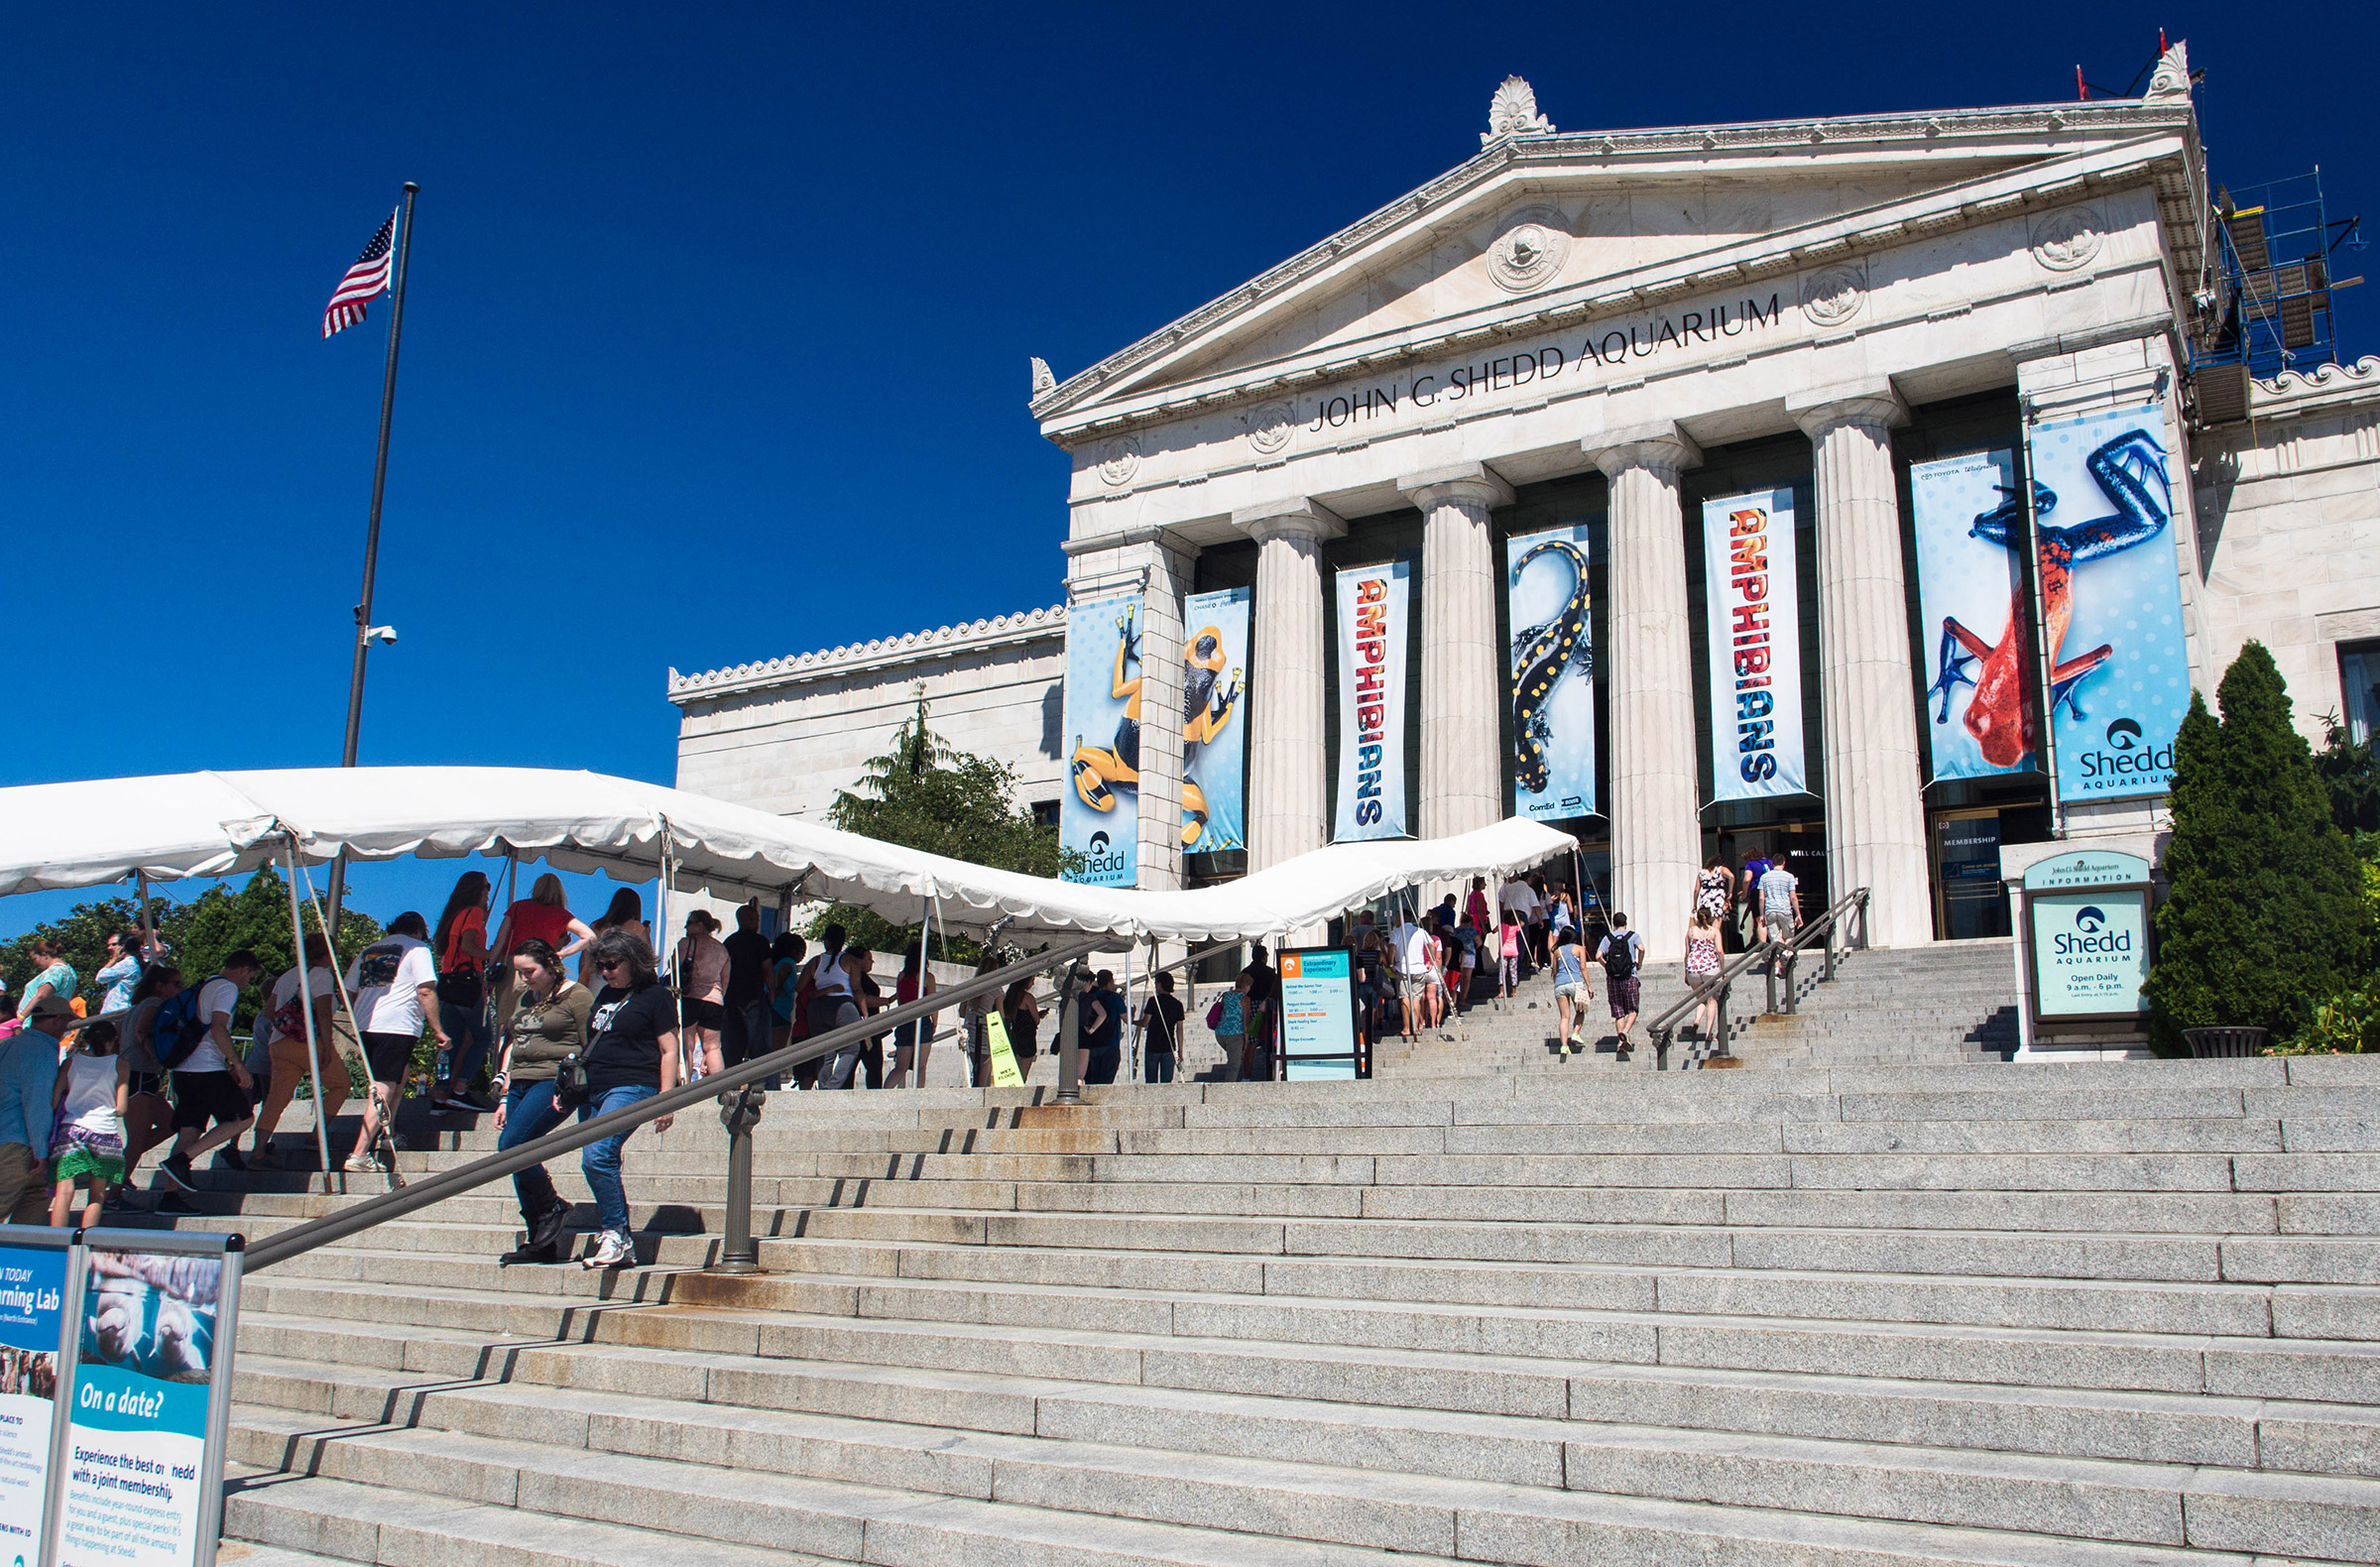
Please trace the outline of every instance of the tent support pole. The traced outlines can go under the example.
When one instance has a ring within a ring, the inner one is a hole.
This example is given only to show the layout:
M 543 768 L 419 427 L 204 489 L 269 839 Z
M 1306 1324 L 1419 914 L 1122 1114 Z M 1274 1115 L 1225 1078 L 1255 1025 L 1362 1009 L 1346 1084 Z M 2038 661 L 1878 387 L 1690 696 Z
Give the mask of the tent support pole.
M 317 1032 L 298 889 L 298 869 L 294 837 L 284 846 L 290 875 L 287 885 L 298 981 L 298 994 L 302 1012 L 318 1152 L 324 1177 L 324 1192 L 330 1192 L 331 1170 L 324 1099 L 320 1077 Z
M 1078 1105 L 1081 1101 L 1081 996 L 1090 976 L 1085 964 L 1079 956 L 1068 965 L 1061 983 L 1061 1003 L 1059 1038 L 1059 1083 L 1054 1103 Z
M 323 927 L 331 958 L 331 971 L 337 996 L 360 1047 L 362 1031 L 346 987 L 331 926 L 326 921 L 323 907 L 311 883 L 310 874 L 305 874 L 307 898 Z M 346 1194 L 345 1171 L 332 1172 L 325 1163 L 325 1184 L 328 1189 L 334 1181 L 336 1194 Z M 317 1122 L 321 1120 L 320 1103 L 317 1098 Z M 341 1064 L 344 1068 L 347 1060 L 341 1055 Z

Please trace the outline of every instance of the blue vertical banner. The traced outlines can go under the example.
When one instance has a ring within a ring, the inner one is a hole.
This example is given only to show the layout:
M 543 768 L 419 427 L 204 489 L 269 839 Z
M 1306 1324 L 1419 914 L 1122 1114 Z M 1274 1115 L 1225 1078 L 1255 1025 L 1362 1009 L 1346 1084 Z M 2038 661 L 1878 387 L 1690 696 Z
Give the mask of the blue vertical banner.
M 63 1324 L 62 1302 L 67 1275 L 69 1231 L 0 1225 L 0 1564 L 39 1561 L 49 1497 L 55 1411 Z
M 1506 540 L 1508 624 L 1512 627 L 1509 670 L 1514 776 L 1511 812 L 1533 820 L 1554 820 L 1597 814 L 1597 752 L 1588 526 L 1579 524 Z
M 1070 746 L 1070 783 L 1061 802 L 1061 843 L 1083 858 L 1065 879 L 1105 888 L 1136 885 L 1140 719 L 1141 713 L 1140 595 L 1132 594 L 1072 604 L 1068 609 L 1064 697 L 1065 728 Z
M 2038 768 L 2038 687 L 2029 621 L 2022 611 L 2026 587 L 2021 550 L 2025 533 L 2024 502 L 2016 479 L 2014 450 L 1999 448 L 1911 466 L 1910 479 L 1928 691 L 1931 776 L 1935 781 L 1995 776 Z
M 2067 802 L 2160 794 L 2171 786 L 2174 740 L 2189 706 L 2191 683 L 2174 536 L 2164 408 L 2155 402 L 2034 426 L 2028 433 L 2042 619 L 2049 662 L 2050 706 L 2060 797 Z
M 1342 569 L 1337 573 L 1337 601 L 1340 742 L 1332 842 L 1401 838 L 1409 834 L 1405 781 L 1407 649 L 1410 632 L 1412 560 L 1408 558 Z
M 1749 800 L 1807 793 L 1796 539 L 1792 490 L 1779 489 L 1705 501 L 1704 520 L 1714 801 Z
M 1244 712 L 1249 654 L 1251 589 L 1246 586 L 1188 596 L 1184 602 L 1183 800 L 1182 843 L 1189 853 L 1224 852 L 1246 848 L 1245 784 L 1247 754 L 1247 724 Z

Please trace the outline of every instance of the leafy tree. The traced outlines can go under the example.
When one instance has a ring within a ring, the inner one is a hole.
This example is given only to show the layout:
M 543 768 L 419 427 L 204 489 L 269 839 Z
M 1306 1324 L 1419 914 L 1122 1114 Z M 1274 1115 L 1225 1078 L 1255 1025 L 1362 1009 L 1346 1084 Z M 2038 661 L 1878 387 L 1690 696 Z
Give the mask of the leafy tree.
M 194 982 L 216 972 L 230 952 L 245 947 L 255 952 L 264 968 L 258 981 L 242 998 L 234 1025 L 247 1026 L 263 989 L 294 963 L 287 882 L 270 867 L 259 870 L 237 893 L 216 885 L 185 904 L 152 896 L 151 914 L 171 953 L 171 961 Z M 87 1007 L 96 1007 L 102 993 L 93 976 L 104 961 L 104 940 L 109 933 L 138 929 L 138 909 L 132 899 L 114 897 L 77 905 L 63 917 L 36 927 L 0 949 L 0 972 L 6 973 L 12 993 L 20 994 L 36 968 L 29 951 L 32 941 L 46 937 L 59 943 L 77 974 Z M 341 910 L 338 954 L 343 962 L 381 934 L 379 922 L 350 906 Z M 307 932 L 320 929 L 310 905 L 302 911 Z
M 2184 1052 L 2183 1028 L 2208 1025 L 2258 1025 L 2286 1035 L 2303 1016 L 2309 999 L 2329 997 L 2357 978 L 2364 947 L 2360 869 L 2332 814 L 2309 745 L 2293 726 L 2286 685 L 2265 647 L 2250 641 L 2218 684 L 2219 726 L 2197 694 L 2177 742 L 2172 840 L 2166 856 L 2172 894 L 2156 913 L 2157 953 L 2147 985 L 2154 1038 L 2161 1051 Z
M 929 729 L 927 704 L 920 690 L 915 711 L 895 733 L 887 752 L 866 762 L 857 790 L 839 791 L 828 813 L 833 826 L 886 842 L 920 849 L 990 868 L 1055 878 L 1078 856 L 1062 849 L 1056 828 L 1037 822 L 1029 809 L 1015 805 L 1016 772 L 997 760 L 958 750 Z M 812 934 L 831 922 L 844 923 L 852 943 L 880 950 L 899 950 L 915 935 L 916 925 L 894 925 L 867 909 L 835 904 L 812 921 Z M 951 957 L 971 962 L 977 953 L 973 943 L 953 941 Z
M 2315 757 L 2315 766 L 2329 796 L 2332 819 L 2341 830 L 2353 834 L 2380 833 L 2380 755 L 2370 740 L 2355 742 L 2335 712 L 2325 715 L 2325 746 Z

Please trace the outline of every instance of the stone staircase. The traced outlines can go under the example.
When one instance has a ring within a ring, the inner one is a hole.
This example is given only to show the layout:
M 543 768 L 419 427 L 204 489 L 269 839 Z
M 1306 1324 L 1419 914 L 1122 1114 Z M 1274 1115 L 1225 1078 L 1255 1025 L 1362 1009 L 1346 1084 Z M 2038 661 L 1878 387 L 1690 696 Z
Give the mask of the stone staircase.
M 772 1095 L 755 1146 L 764 1276 L 703 1275 L 719 1225 L 725 1137 L 708 1114 L 633 1140 L 626 1158 L 643 1266 L 614 1274 L 496 1264 L 519 1237 L 503 1182 L 252 1275 L 244 1291 L 224 1558 L 260 1567 L 305 1564 L 1013 1564 L 1017 1567 L 1446 1567 L 1452 1563 L 1693 1563 L 1700 1567 L 2232 1567 L 2380 1557 L 2380 1058 L 1970 1067 L 1812 1066 L 1798 1072 L 1515 1074 L 1091 1090 L 1080 1109 L 1037 1103 L 1044 1090 Z M 297 1177 L 223 1177 L 199 1221 L 263 1235 L 353 1200 L 302 1194 Z M 494 1139 L 481 1127 L 403 1157 L 416 1173 L 479 1155 Z M 573 1159 L 553 1171 L 583 1201 Z
M 1747 1067 L 1831 1065 L 1965 1065 L 2004 1060 L 2018 1046 L 2011 942 L 1999 939 L 1852 952 L 1841 959 L 1834 982 L 1820 983 L 1821 955 L 1807 953 L 1796 967 L 1797 1013 L 1762 1015 L 1767 981 L 1755 971 L 1737 979 L 1731 1010 L 1738 1029 L 1729 1046 Z M 1602 977 L 1581 1037 L 1591 1046 L 1572 1056 L 1559 1051 L 1550 976 L 1541 970 L 1501 1004 L 1483 1000 L 1412 1044 L 1391 1035 L 1375 1049 L 1375 1077 L 1654 1071 L 1658 1062 L 1645 1025 L 1690 993 L 1680 963 L 1648 964 L 1641 975 L 1641 1012 L 1630 1061 L 1619 1062 Z M 1672 1047 L 1672 1069 L 1694 1065 L 1699 1056 L 1683 1038 Z

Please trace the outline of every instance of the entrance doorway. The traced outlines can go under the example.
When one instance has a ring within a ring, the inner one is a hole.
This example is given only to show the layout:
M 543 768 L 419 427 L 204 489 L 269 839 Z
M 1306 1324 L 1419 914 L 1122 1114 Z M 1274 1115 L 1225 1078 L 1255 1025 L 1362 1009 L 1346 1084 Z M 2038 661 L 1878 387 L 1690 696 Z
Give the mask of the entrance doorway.
M 1998 806 L 1940 811 L 1931 816 L 1929 837 L 1937 940 L 1953 940 L 2008 936 L 2011 932 L 2009 908 L 2000 878 L 2001 816 Z

